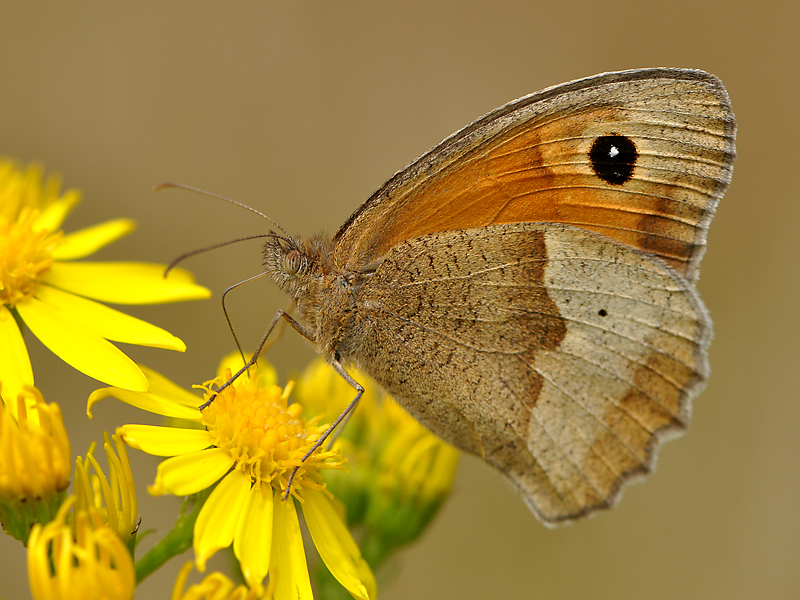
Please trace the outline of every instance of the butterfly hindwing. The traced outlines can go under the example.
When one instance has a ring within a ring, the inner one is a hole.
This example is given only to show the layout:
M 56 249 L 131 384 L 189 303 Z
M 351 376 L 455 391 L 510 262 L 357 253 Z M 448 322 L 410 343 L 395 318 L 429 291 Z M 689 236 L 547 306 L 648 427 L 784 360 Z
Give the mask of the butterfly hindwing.
M 448 442 L 484 458 L 516 482 L 531 509 L 548 524 L 570 519 L 615 502 L 623 482 L 651 469 L 659 440 L 670 433 L 680 433 L 689 422 L 690 402 L 705 382 L 711 325 L 702 303 L 683 277 L 661 260 L 597 234 L 561 224 L 505 224 L 443 232 L 405 240 L 391 249 L 373 276 L 361 286 L 357 300 L 359 349 L 353 360 L 395 396 L 413 415 Z

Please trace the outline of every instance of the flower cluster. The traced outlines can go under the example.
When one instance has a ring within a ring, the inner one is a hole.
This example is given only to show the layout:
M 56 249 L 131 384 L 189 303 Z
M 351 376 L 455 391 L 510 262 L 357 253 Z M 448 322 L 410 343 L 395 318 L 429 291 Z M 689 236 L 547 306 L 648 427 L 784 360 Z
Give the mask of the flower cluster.
M 202 424 L 202 428 L 167 427 L 131 424 L 119 428 L 118 433 L 129 446 L 160 456 L 170 457 L 159 465 L 154 484 L 149 489 L 152 494 L 192 495 L 216 485 L 198 514 L 192 535 L 197 568 L 204 571 L 207 560 L 218 550 L 232 545 L 248 585 L 256 588 L 269 572 L 274 577 L 277 597 L 286 597 L 291 587 L 303 597 L 310 597 L 311 588 L 295 502 L 299 502 L 313 541 L 330 572 L 355 598 L 375 598 L 375 584 L 370 570 L 347 529 L 331 504 L 320 471 L 342 468 L 342 460 L 335 451 L 321 449 L 307 456 L 329 425 L 304 420 L 301 405 L 288 402 L 291 386 L 283 390 L 274 383 L 274 371 L 258 364 L 217 395 L 212 403 L 202 411 L 196 408 L 203 400 L 147 369 L 152 390 L 145 393 L 106 388 L 91 394 L 89 408 L 107 395 L 163 416 L 171 416 Z M 223 361 L 217 378 L 203 385 L 206 400 L 243 365 L 233 356 Z M 291 488 L 287 485 L 293 472 Z
M 332 471 L 325 474 L 325 480 L 336 498 L 340 499 L 346 507 L 348 526 L 361 529 L 361 546 L 370 565 L 375 569 L 393 552 L 417 539 L 427 526 L 451 491 L 458 464 L 459 452 L 432 434 L 389 397 L 379 392 L 377 387 L 363 374 L 354 371 L 353 376 L 367 385 L 357 408 L 333 447 L 348 457 L 349 473 Z M 354 390 L 320 359 L 308 366 L 298 382 L 296 397 L 312 414 L 337 415 L 353 399 Z
M 60 227 L 81 196 L 75 189 L 62 193 L 60 180 L 34 165 L 22 170 L 9 160 L 0 160 L 0 463 L 0 521 L 5 531 L 27 545 L 29 581 L 34 598 L 132 598 L 137 583 L 175 556 L 192 547 L 195 559 L 180 571 L 172 593 L 173 600 L 217 599 L 248 600 L 352 597 L 366 600 L 378 597 L 374 571 L 389 554 L 419 536 L 450 491 L 458 454 L 423 428 L 391 400 L 369 389 L 334 445 L 321 443 L 339 412 L 352 398 L 353 390 L 324 363 L 316 361 L 303 373 L 293 397 L 293 382 L 279 388 L 275 369 L 260 360 L 231 384 L 225 384 L 244 363 L 240 354 L 224 358 L 215 377 L 199 387 L 203 396 L 180 387 L 162 375 L 129 359 L 111 342 L 123 342 L 183 351 L 184 343 L 166 331 L 102 304 L 147 304 L 205 298 L 210 294 L 185 271 L 174 268 L 165 279 L 163 265 L 121 262 L 103 263 L 80 260 L 134 230 L 133 221 L 119 219 L 67 234 Z M 24 336 L 28 332 L 79 371 L 109 385 L 90 395 L 86 412 L 91 419 L 95 404 L 108 396 L 164 418 L 164 425 L 125 424 L 114 435 L 102 434 L 107 471 L 100 465 L 94 444 L 71 465 L 71 448 L 58 405 L 46 402 L 36 387 Z M 187 497 L 171 531 L 135 562 L 140 522 L 135 485 L 126 446 L 162 457 L 149 493 Z M 214 571 L 198 583 L 186 586 L 193 565 L 203 573 L 213 554 L 230 547 L 238 562 L 243 582 Z M 309 571 L 300 515 L 324 568 Z M 72 473 L 73 492 L 66 496 Z

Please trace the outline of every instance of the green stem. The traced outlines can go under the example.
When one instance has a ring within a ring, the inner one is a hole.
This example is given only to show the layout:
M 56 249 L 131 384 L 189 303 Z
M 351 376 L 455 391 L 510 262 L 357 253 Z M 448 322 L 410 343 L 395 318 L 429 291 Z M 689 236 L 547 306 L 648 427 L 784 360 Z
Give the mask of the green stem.
M 185 499 L 181 512 L 170 532 L 141 558 L 136 563 L 137 584 L 141 582 L 154 571 L 158 569 L 171 558 L 186 551 L 192 544 L 194 524 L 205 501 L 215 486 L 213 486 Z M 192 502 L 191 512 L 187 512 Z

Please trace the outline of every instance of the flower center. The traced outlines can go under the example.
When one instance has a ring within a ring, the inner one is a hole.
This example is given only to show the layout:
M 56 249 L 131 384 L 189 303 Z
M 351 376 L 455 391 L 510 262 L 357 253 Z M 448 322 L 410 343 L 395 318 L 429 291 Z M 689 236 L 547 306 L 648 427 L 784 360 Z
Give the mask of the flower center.
M 42 277 L 53 262 L 52 253 L 60 241 L 62 235 L 60 231 L 55 233 L 45 230 L 35 230 L 34 225 L 39 211 L 23 208 L 16 220 L 10 222 L 7 217 L 0 215 L 0 303 L 12 307 L 19 302 L 33 295 Z
M 294 468 L 300 466 L 292 484 L 292 492 L 305 486 L 320 489 L 319 468 L 338 468 L 342 462 L 321 462 L 336 456 L 336 452 L 319 450 L 303 462 L 304 457 L 327 428 L 306 421 L 302 416 L 302 408 L 298 403 L 287 404 L 291 383 L 284 392 L 277 386 L 260 387 L 255 376 L 249 377 L 245 374 L 233 385 L 222 391 L 202 413 L 202 421 L 212 435 L 213 444 L 228 451 L 242 470 L 256 483 L 270 484 L 278 490 L 285 489 L 288 478 Z M 229 370 L 227 376 L 210 382 L 220 385 L 232 375 Z M 209 392 L 210 383 L 205 386 Z

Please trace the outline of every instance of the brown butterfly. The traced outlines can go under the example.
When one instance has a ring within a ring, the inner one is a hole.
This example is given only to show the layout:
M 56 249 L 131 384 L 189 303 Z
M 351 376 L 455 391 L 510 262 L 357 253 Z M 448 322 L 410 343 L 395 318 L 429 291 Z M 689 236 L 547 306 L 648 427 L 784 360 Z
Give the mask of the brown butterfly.
M 360 394 L 363 389 L 341 366 L 350 364 L 369 374 L 421 422 L 451 444 L 479 456 L 508 476 L 519 488 L 527 505 L 547 525 L 572 519 L 614 504 L 624 483 L 651 470 L 660 441 L 688 427 L 691 400 L 704 386 L 708 373 L 707 351 L 712 335 L 712 324 L 695 288 L 709 224 L 731 179 L 736 125 L 726 90 L 718 79 L 702 71 L 658 68 L 606 73 L 552 87 L 504 105 L 457 132 L 392 177 L 355 212 L 333 237 L 304 240 L 273 233 L 264 248 L 265 270 L 297 304 L 297 320 L 280 310 L 269 329 L 282 317 L 307 338 Z

